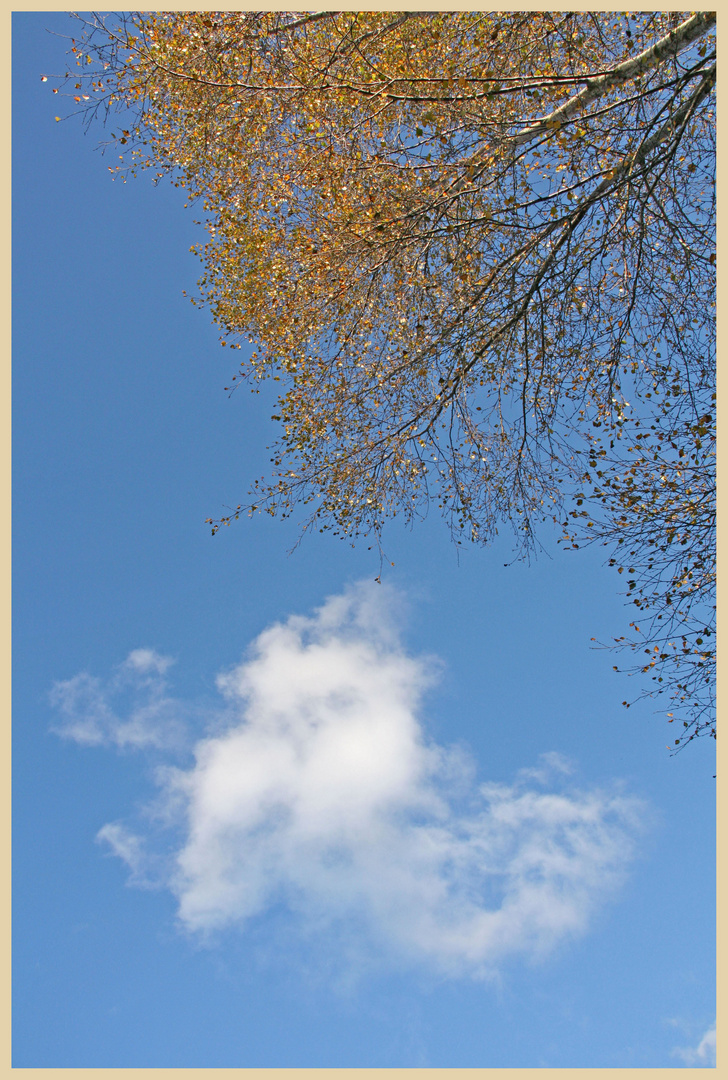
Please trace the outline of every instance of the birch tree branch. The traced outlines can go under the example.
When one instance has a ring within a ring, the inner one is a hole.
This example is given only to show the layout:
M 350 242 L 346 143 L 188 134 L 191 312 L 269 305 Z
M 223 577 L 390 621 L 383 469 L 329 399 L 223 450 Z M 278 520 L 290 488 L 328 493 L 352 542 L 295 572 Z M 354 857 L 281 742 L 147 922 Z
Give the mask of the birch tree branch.
M 606 74 L 588 82 L 585 88 L 559 108 L 516 134 L 512 140 L 513 145 L 520 147 L 526 145 L 563 122 L 572 118 L 593 102 L 615 87 L 640 75 L 670 56 L 675 56 L 686 47 L 704 35 L 716 23 L 716 13 L 702 12 L 687 20 L 651 47 L 635 57 L 622 63 Z

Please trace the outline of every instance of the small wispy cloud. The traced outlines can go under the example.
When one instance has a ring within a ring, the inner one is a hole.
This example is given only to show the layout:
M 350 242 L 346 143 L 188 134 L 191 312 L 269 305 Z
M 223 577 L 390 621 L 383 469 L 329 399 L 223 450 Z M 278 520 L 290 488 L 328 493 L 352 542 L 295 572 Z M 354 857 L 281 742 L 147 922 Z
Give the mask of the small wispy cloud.
M 161 872 L 146 852 L 155 835 L 148 822 L 138 837 L 118 823 L 104 826 L 98 837 L 128 864 L 136 881 L 146 881 L 156 872 L 177 897 L 180 922 L 190 931 L 209 934 L 285 907 L 296 926 L 357 940 L 365 951 L 399 962 L 419 962 L 450 976 L 488 976 L 509 956 L 539 957 L 588 928 L 590 918 L 620 884 L 631 858 L 644 807 L 618 790 L 582 790 L 566 785 L 571 765 L 558 754 L 545 755 L 536 769 L 524 769 L 511 784 L 475 784 L 475 765 L 461 749 L 444 747 L 428 739 L 420 719 L 422 696 L 437 676 L 438 661 L 406 654 L 396 632 L 397 596 L 385 587 L 359 585 L 327 601 L 311 618 L 295 616 L 262 632 L 243 661 L 217 680 L 226 705 L 214 713 L 208 735 L 195 744 L 191 766 L 158 769 L 157 821 L 176 826 L 176 839 Z M 124 745 L 123 722 L 108 719 L 97 702 L 105 697 L 95 688 L 90 712 L 95 740 Z M 151 693 L 163 675 L 151 653 L 145 672 Z
M 121 823 L 108 823 L 99 830 L 96 838 L 99 843 L 108 845 L 112 854 L 122 859 L 130 870 L 129 884 L 144 886 L 157 883 L 149 879 L 146 872 L 149 862 L 149 856 L 144 850 L 141 838 L 133 833 Z
M 685 1065 L 691 1067 L 716 1067 L 716 1027 L 714 1023 L 702 1036 L 697 1045 L 689 1047 L 677 1047 L 673 1049 L 672 1055 L 682 1060 Z
M 106 681 L 83 672 L 68 680 L 55 682 L 50 695 L 50 703 L 62 713 L 63 721 L 52 729 L 63 738 L 71 739 L 83 745 L 165 749 L 178 744 L 183 737 L 184 729 L 182 717 L 185 710 L 181 703 L 168 695 L 165 674 L 174 661 L 147 647 L 132 651 Z

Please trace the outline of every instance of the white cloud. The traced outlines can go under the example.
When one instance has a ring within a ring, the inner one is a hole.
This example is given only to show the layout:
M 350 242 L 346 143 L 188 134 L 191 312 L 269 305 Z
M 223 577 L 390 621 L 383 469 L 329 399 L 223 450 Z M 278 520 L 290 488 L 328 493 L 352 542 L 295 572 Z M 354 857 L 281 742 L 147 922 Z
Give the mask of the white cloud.
M 122 823 L 109 823 L 102 827 L 97 834 L 97 841 L 108 844 L 113 854 L 121 858 L 127 865 L 131 871 L 129 883 L 137 885 L 147 884 L 147 878 L 144 871 L 146 860 L 141 839 L 132 833 Z
M 159 774 L 161 814 L 182 829 L 165 882 L 178 897 L 180 919 L 187 929 L 204 933 L 237 925 L 285 905 L 299 929 L 359 941 L 371 954 L 425 964 L 446 975 L 488 975 L 508 956 L 538 957 L 587 927 L 591 915 L 619 883 L 630 860 L 642 808 L 636 800 L 614 791 L 564 789 L 569 764 L 558 755 L 545 755 L 538 770 L 524 770 L 512 784 L 474 784 L 474 764 L 460 751 L 428 741 L 419 718 L 422 695 L 436 675 L 436 661 L 406 655 L 394 629 L 396 598 L 387 588 L 361 585 L 327 601 L 311 618 L 293 617 L 262 632 L 244 661 L 217 681 L 227 702 L 225 727 L 214 716 L 214 733 L 195 744 L 193 765 L 186 769 L 168 767 Z M 144 847 L 116 824 L 99 833 L 140 878 L 146 873 Z M 560 790 L 544 787 L 559 779 Z
M 526 767 L 518 770 L 518 776 L 524 780 L 530 779 L 540 783 L 547 783 L 553 773 L 560 773 L 569 776 L 574 770 L 572 763 L 561 754 L 551 751 L 541 755 L 541 767 Z
M 696 1046 L 692 1047 L 679 1047 L 672 1050 L 673 1056 L 680 1058 L 687 1066 L 694 1066 L 716 1067 L 716 1027 L 714 1023 L 704 1034 Z
M 123 665 L 127 668 L 142 673 L 154 672 L 162 677 L 167 670 L 174 662 L 172 658 L 163 656 L 148 648 L 142 648 L 131 651 Z
M 182 742 L 184 728 L 181 719 L 184 710 L 182 704 L 167 695 L 167 685 L 164 675 L 174 661 L 149 649 L 134 649 L 124 662 L 118 666 L 110 679 L 105 682 L 84 672 L 68 680 L 55 683 L 50 695 L 51 704 L 64 716 L 63 722 L 52 729 L 58 734 L 87 746 L 114 745 L 121 748 L 168 748 Z M 127 719 L 122 719 L 111 703 L 118 698 L 126 705 Z

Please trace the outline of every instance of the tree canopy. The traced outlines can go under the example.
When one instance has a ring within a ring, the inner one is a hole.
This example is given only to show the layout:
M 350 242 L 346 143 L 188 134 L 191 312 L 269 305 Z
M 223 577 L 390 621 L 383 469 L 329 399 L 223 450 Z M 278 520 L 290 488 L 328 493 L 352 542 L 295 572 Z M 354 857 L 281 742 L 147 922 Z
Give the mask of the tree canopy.
M 642 656 L 635 669 L 653 676 L 649 694 L 666 692 L 684 727 L 674 746 L 714 733 L 715 317 L 715 14 L 661 12 L 175 12 L 93 19 L 73 43 L 78 68 L 62 81 L 89 120 L 105 109 L 120 108 L 122 161 L 112 173 L 148 169 L 184 188 L 203 205 L 208 238 L 198 249 L 205 266 L 197 302 L 209 305 L 226 345 L 245 350 L 233 386 L 271 378 L 280 384 L 271 475 L 257 480 L 249 500 L 212 525 L 213 531 L 248 510 L 287 515 L 305 506 L 304 527 L 378 538 L 387 517 L 418 518 L 433 504 L 441 509 L 458 541 L 488 542 L 507 523 L 523 555 L 538 545 L 538 522 L 556 521 L 568 546 L 605 542 L 635 604 L 636 618 L 618 643 Z

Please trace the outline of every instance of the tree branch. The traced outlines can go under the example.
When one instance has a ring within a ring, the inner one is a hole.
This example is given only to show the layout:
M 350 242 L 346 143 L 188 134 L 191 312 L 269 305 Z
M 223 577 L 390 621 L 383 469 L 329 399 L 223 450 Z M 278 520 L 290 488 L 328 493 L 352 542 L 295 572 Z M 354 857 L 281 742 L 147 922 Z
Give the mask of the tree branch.
M 715 13 L 698 13 L 639 55 L 615 67 L 612 71 L 589 82 L 585 88 L 559 108 L 515 135 L 512 140 L 515 146 L 525 145 L 577 114 L 584 108 L 610 90 L 639 75 L 660 63 L 669 56 L 675 56 L 686 47 L 706 33 L 717 22 Z

